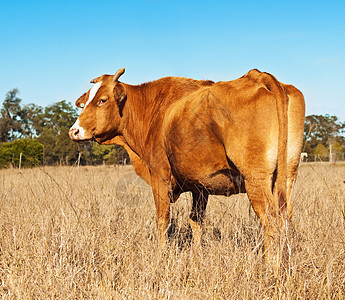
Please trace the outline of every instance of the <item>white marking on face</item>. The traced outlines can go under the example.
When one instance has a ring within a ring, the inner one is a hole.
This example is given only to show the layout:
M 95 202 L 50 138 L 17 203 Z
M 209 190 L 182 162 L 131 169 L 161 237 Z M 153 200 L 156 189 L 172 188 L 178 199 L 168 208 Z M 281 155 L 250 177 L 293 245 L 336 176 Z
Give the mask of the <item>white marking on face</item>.
M 71 128 L 70 130 L 75 129 L 79 129 L 79 131 L 78 135 L 79 139 L 84 139 L 85 137 L 85 129 L 84 131 L 83 127 L 79 126 L 79 118 L 78 118 Z
M 89 98 L 87 102 L 85 104 L 84 109 L 86 108 L 88 104 L 92 101 L 101 85 L 102 85 L 102 80 L 101 82 L 97 82 L 91 89 L 89 93 Z

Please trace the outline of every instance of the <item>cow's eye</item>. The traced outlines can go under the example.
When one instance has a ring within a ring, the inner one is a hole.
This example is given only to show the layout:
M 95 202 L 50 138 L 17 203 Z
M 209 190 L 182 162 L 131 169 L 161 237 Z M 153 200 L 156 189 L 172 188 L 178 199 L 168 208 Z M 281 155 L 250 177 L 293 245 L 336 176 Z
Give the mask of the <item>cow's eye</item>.
M 100 106 L 106 103 L 108 99 L 100 99 L 98 103 L 98 106 Z

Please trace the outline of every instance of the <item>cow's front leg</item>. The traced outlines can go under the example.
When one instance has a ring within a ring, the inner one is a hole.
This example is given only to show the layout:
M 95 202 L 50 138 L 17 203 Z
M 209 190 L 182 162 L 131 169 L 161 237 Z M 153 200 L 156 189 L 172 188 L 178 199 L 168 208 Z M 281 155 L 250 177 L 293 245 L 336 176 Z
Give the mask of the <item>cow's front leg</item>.
M 164 248 L 167 243 L 167 231 L 169 223 L 170 213 L 170 202 L 171 192 L 170 186 L 167 181 L 163 180 L 160 178 L 155 178 L 151 176 L 151 182 L 154 199 L 156 208 L 157 218 L 158 237 L 159 247 Z

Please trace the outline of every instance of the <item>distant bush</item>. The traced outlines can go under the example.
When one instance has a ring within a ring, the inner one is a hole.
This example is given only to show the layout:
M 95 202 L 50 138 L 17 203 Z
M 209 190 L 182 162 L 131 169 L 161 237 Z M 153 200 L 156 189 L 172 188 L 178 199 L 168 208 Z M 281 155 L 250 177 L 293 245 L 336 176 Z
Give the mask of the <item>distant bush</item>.
M 314 153 L 319 159 L 324 160 L 328 157 L 329 153 L 328 149 L 322 144 L 320 142 L 315 149 Z
M 0 145 L 0 168 L 5 168 L 11 166 L 19 166 L 20 154 L 22 152 L 22 159 L 21 166 L 26 167 L 32 167 L 40 165 L 42 161 L 43 157 L 43 145 L 37 141 L 32 139 L 19 139 L 12 142 L 2 143 Z
M 104 163 L 108 165 L 121 164 L 125 162 L 129 163 L 130 161 L 129 157 L 125 149 L 120 146 L 116 145 L 100 145 L 96 143 L 93 143 L 91 150 L 93 162 L 96 164 L 100 164 Z

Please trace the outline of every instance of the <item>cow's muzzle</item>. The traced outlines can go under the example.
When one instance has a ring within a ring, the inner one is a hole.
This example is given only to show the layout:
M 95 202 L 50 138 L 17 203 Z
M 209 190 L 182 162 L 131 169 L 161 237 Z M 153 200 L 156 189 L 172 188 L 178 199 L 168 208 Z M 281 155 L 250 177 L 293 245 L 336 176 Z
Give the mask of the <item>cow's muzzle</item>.
M 77 120 L 74 125 L 70 128 L 69 133 L 69 137 L 70 137 L 72 141 L 80 141 L 85 140 L 85 131 L 79 124 L 79 120 Z
M 75 141 L 80 140 L 80 130 L 77 128 L 71 128 L 69 131 L 69 135 L 71 139 L 71 140 Z

